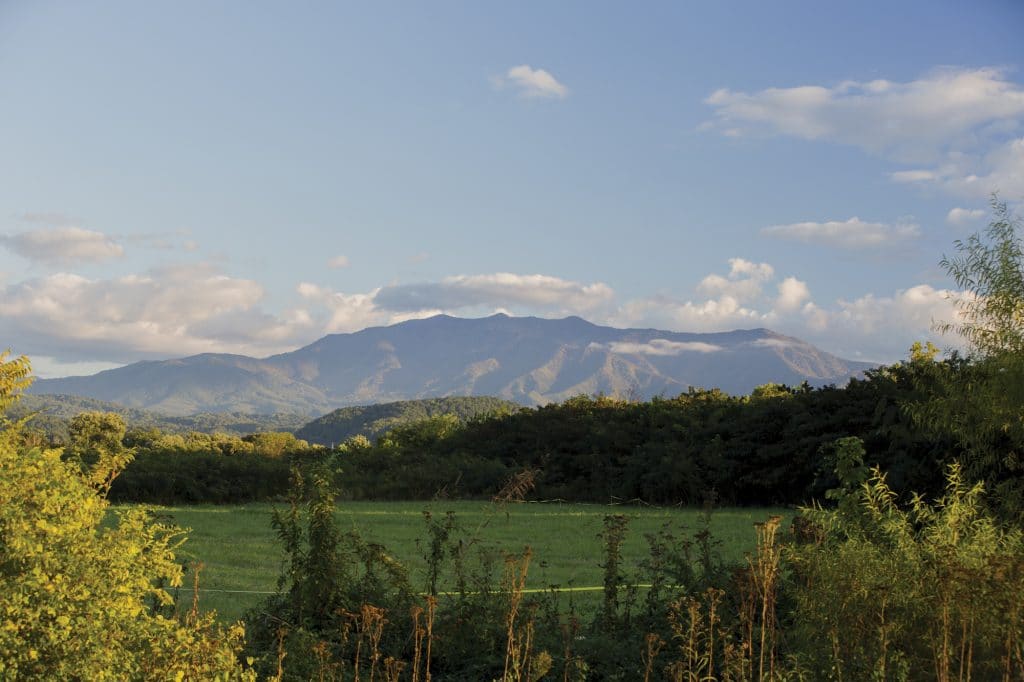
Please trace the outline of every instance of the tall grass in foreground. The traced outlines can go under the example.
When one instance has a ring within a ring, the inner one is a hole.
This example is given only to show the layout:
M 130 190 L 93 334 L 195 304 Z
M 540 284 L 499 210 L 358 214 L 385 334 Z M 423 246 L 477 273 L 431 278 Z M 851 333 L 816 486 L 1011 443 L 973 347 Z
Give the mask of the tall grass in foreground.
M 743 565 L 727 565 L 717 558 L 714 541 L 705 531 L 681 538 L 667 528 L 647 538 L 651 554 L 637 575 L 626 575 L 620 560 L 622 540 L 628 530 L 625 517 L 611 515 L 605 520 L 603 606 L 590 617 L 583 617 L 568 592 L 527 593 L 526 575 L 537 560 L 528 548 L 500 559 L 480 550 L 454 517 L 427 517 L 427 584 L 416 588 L 383 548 L 333 528 L 333 495 L 315 475 L 297 487 L 291 505 L 274 518 L 289 555 L 279 593 L 250 615 L 249 648 L 260 670 L 274 679 L 357 680 L 674 680 L 691 682 L 715 680 L 1024 680 L 1024 541 L 1019 530 L 999 526 L 983 511 L 981 485 L 968 485 L 955 465 L 948 470 L 946 494 L 931 504 L 918 497 L 901 506 L 880 472 L 864 468 L 860 443 L 854 439 L 837 443 L 840 487 L 830 492 L 835 509 L 808 509 L 787 529 L 776 516 L 756 526 L 757 548 Z M 454 593 L 439 593 L 440 575 L 453 572 Z

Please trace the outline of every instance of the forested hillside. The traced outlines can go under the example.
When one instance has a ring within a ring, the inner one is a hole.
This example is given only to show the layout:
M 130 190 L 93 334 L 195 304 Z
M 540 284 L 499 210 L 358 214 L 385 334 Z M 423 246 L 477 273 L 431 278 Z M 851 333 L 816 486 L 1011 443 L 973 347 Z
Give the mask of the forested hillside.
M 337 445 L 354 436 L 361 435 L 371 440 L 398 426 L 445 415 L 454 415 L 461 422 L 484 416 L 511 413 L 521 409 L 521 405 L 502 399 L 490 397 L 446 397 L 341 408 L 307 423 L 295 432 L 298 437 L 312 443 L 329 446 Z
M 390 428 L 373 441 L 358 432 L 332 449 L 315 449 L 304 442 L 318 440 L 313 429 L 304 429 L 274 450 L 250 445 L 273 434 L 238 437 L 202 435 L 161 435 L 158 430 L 129 430 L 126 437 L 139 453 L 112 489 L 114 499 L 148 501 L 232 501 L 267 498 L 283 492 L 290 461 L 331 460 L 342 497 L 365 499 L 429 499 L 435 496 L 488 497 L 513 473 L 528 469 L 536 473 L 536 498 L 580 501 L 699 505 L 707 501 L 737 505 L 798 504 L 819 500 L 834 483 L 835 441 L 848 436 L 863 439 L 868 464 L 882 466 L 894 490 L 937 493 L 942 487 L 944 465 L 957 459 L 962 446 L 950 431 L 928 431 L 915 424 L 908 410 L 933 398 L 944 380 L 968 372 L 970 365 L 959 359 L 937 361 L 922 353 L 906 362 L 874 370 L 842 387 L 764 385 L 747 396 L 732 396 L 716 390 L 692 390 L 678 396 L 642 402 L 580 396 L 559 404 L 510 411 L 502 401 L 457 400 L 404 403 L 340 411 L 312 424 L 324 429 Z M 992 486 L 1009 494 L 1020 485 L 995 469 L 982 472 Z M 486 408 L 489 415 L 467 421 L 463 418 L 473 410 Z M 247 465 L 263 472 L 258 478 L 244 471 Z M 248 490 L 246 482 L 262 477 L 262 483 Z

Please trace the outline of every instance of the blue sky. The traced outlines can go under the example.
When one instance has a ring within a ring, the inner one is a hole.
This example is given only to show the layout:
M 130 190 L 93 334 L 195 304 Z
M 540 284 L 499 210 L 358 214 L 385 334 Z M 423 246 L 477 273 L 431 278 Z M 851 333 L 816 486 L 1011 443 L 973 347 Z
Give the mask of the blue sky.
M 1010 1 L 932 2 L 717 2 L 632 5 L 620 3 L 371 3 L 1 3 L 0 17 L 0 345 L 31 356 L 41 376 L 81 373 L 138 360 L 219 351 L 263 355 L 289 350 L 324 335 L 443 312 L 473 317 L 498 311 L 554 317 L 577 314 L 599 323 L 693 331 L 770 327 L 851 359 L 898 361 L 914 340 L 932 338 L 931 321 L 952 316 L 948 280 L 936 263 L 955 240 L 985 226 L 992 190 L 1014 204 L 1024 199 L 1024 4 Z

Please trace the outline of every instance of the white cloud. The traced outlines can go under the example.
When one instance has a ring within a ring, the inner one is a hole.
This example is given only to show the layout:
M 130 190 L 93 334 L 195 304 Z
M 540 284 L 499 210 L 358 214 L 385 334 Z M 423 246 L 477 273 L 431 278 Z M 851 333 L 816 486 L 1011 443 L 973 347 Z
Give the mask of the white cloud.
M 888 296 L 865 295 L 851 301 L 839 300 L 832 309 L 822 313 L 827 320 L 819 338 L 830 340 L 835 348 L 863 354 L 865 357 L 892 360 L 904 356 L 911 343 L 920 340 L 934 340 L 941 346 L 963 347 L 963 340 L 955 336 L 941 336 L 932 330 L 933 323 L 941 321 L 956 321 L 960 316 L 954 302 L 955 291 L 938 289 L 924 283 L 894 292 Z M 894 359 L 894 354 L 902 350 Z
M 828 303 L 813 302 L 808 284 L 791 275 L 775 281 L 774 271 L 767 263 L 754 268 L 742 265 L 730 267 L 730 273 L 756 272 L 763 276 L 771 274 L 757 283 L 763 288 L 776 281 L 777 296 L 771 297 L 763 290 L 742 301 L 723 285 L 717 289 L 707 286 L 708 281 L 729 283 L 734 281 L 716 274 L 703 279 L 697 293 L 714 296 L 705 299 L 679 300 L 664 295 L 630 300 L 606 315 L 605 323 L 626 327 L 645 326 L 683 332 L 712 332 L 755 327 L 767 327 L 815 344 L 842 357 L 890 362 L 902 359 L 913 341 L 932 340 L 942 345 L 958 347 L 962 342 L 956 337 L 944 338 L 932 331 L 933 321 L 956 320 L 958 313 L 951 297 L 954 292 L 922 284 L 895 291 L 889 295 L 865 294 L 851 300 L 841 299 Z
M 697 288 L 700 293 L 713 297 L 729 297 L 741 301 L 750 300 L 759 296 L 762 292 L 762 285 L 760 281 L 752 278 L 747 278 L 735 280 L 716 274 L 710 274 L 701 280 Z
M 848 249 L 860 249 L 881 247 L 915 238 L 921 235 L 920 227 L 916 223 L 904 222 L 892 224 L 864 221 L 857 217 L 853 217 L 845 221 L 804 222 L 767 227 L 761 231 L 766 235 Z
M 992 192 L 997 192 L 1008 200 L 1016 202 L 1024 198 L 1024 138 L 1017 138 L 991 151 L 976 167 L 966 164 L 939 180 L 945 189 L 960 196 L 979 198 L 989 197 Z
M 897 172 L 889 175 L 894 181 L 928 187 L 936 187 L 952 195 L 973 199 L 985 198 L 996 192 L 1011 202 L 1020 201 L 1024 196 L 1024 137 L 1008 141 L 979 156 L 955 152 L 949 153 L 941 164 L 932 169 Z
M 975 222 L 981 219 L 987 214 L 983 209 L 967 209 L 959 207 L 955 207 L 949 211 L 945 220 L 950 224 L 956 226 L 964 226 Z
M 49 265 L 68 265 L 78 263 L 98 263 L 121 257 L 124 253 L 123 247 L 105 234 L 75 226 L 64 226 L 31 230 L 10 235 L 0 235 L 0 243 L 13 252 L 32 261 Z
M 1018 136 L 1024 121 L 1024 85 L 1008 80 L 1004 70 L 989 67 L 976 69 L 950 68 L 936 70 L 918 79 L 902 83 L 880 80 L 867 82 L 847 81 L 834 86 L 815 85 L 744 92 L 721 89 L 711 94 L 704 102 L 715 108 L 715 119 L 702 126 L 732 137 L 758 131 L 857 146 L 898 162 L 918 165 L 889 173 L 894 182 L 934 187 L 952 195 L 971 198 L 985 198 L 995 191 L 1013 202 L 1024 196 L 1024 139 Z
M 799 308 L 812 298 L 809 289 L 805 282 L 801 281 L 796 278 L 791 276 L 784 279 L 778 286 L 778 296 L 775 302 L 775 308 L 783 312 L 791 312 Z
M 387 325 L 397 321 L 395 314 L 380 310 L 373 301 L 380 289 L 378 288 L 366 293 L 349 294 L 335 291 L 312 283 L 302 282 L 297 287 L 298 294 L 309 302 L 318 304 L 327 310 L 328 318 L 322 326 L 325 333 L 353 332 L 371 326 Z
M 608 323 L 619 326 L 648 326 L 669 330 L 691 332 L 706 332 L 763 326 L 768 316 L 752 307 L 744 306 L 735 297 L 728 296 L 700 301 L 682 301 L 663 296 L 656 296 L 628 301 L 609 316 Z
M 886 360 L 900 359 L 912 341 L 931 338 L 931 320 L 951 320 L 956 311 L 946 292 L 923 284 L 883 296 L 872 294 L 827 303 L 814 302 L 807 283 L 793 276 L 778 276 L 771 264 L 733 258 L 724 273 L 705 276 L 691 300 L 659 295 L 617 303 L 613 291 L 603 283 L 586 284 L 549 276 L 506 273 L 455 276 L 421 284 L 393 285 L 355 293 L 339 292 L 307 281 L 296 285 L 296 304 L 277 314 L 264 310 L 264 288 L 253 280 L 231 277 L 210 264 L 172 266 L 117 278 L 93 279 L 63 272 L 0 287 L 0 326 L 16 351 L 47 359 L 57 372 L 83 362 L 122 363 L 139 359 L 180 356 L 203 352 L 232 352 L 260 356 L 291 350 L 326 333 L 354 331 L 442 313 L 469 315 L 490 314 L 499 310 L 554 316 L 576 314 L 617 326 L 646 326 L 676 331 L 696 332 L 768 327 L 814 343 L 844 356 Z M 657 339 L 612 347 L 613 352 L 652 355 L 715 352 L 714 346 Z
M 907 170 L 890 173 L 890 177 L 894 182 L 903 183 L 912 183 L 932 181 L 937 179 L 937 175 L 934 171 L 917 169 L 919 170 Z
M 730 277 L 735 278 L 746 276 L 761 281 L 771 279 L 774 275 L 774 269 L 770 264 L 764 263 L 756 263 L 740 258 L 733 258 L 729 260 L 730 268 Z
M 756 263 L 740 258 L 733 258 L 728 261 L 730 265 L 729 275 L 725 277 L 717 274 L 708 274 L 698 285 L 698 291 L 708 296 L 733 299 L 739 302 L 749 301 L 762 295 L 762 283 L 774 277 L 774 269 L 768 263 Z
M 709 353 L 721 351 L 723 347 L 712 344 L 700 342 L 680 342 L 663 339 L 653 339 L 645 343 L 623 342 L 611 342 L 608 349 L 615 353 L 624 354 L 663 356 L 676 356 L 686 352 Z
M 332 269 L 337 269 L 349 267 L 350 263 L 348 257 L 344 255 L 338 255 L 329 259 L 327 263 L 328 267 Z
M 309 340 L 310 328 L 302 311 L 293 311 L 278 317 L 263 312 L 258 306 L 265 294 L 262 286 L 251 280 L 232 278 L 207 265 L 161 267 L 145 273 L 109 279 L 91 279 L 68 273 L 59 273 L 6 286 L 0 293 L 0 317 L 8 336 L 26 345 L 24 352 L 51 357 L 61 362 L 96 361 L 123 362 L 145 358 L 188 355 L 203 352 L 232 352 L 261 355 L 293 348 L 298 342 Z
M 996 68 L 962 69 L 947 68 L 935 71 L 916 80 L 903 83 L 881 80 L 865 82 L 846 81 L 830 87 L 814 85 L 783 88 L 770 88 L 750 93 L 721 89 L 711 94 L 704 102 L 715 108 L 715 119 L 708 127 L 737 134 L 759 130 L 811 140 L 826 140 L 853 145 L 900 160 L 926 160 L 936 158 L 946 150 L 972 145 L 1002 123 L 1018 121 L 1024 114 L 1024 87 L 1006 79 L 1004 72 Z
M 123 366 L 121 363 L 105 362 L 63 362 L 47 356 L 34 355 L 30 358 L 33 375 L 39 378 L 48 378 L 91 375 L 103 371 Z
M 552 74 L 543 69 L 534 69 L 528 65 L 524 64 L 510 68 L 503 77 L 495 79 L 495 83 L 501 88 L 507 84 L 515 87 L 521 96 L 529 98 L 565 98 L 568 94 L 568 88 L 557 80 Z
M 755 340 L 750 344 L 758 347 L 777 348 L 788 348 L 798 344 L 794 341 L 785 339 L 773 338 L 764 338 Z
M 481 306 L 532 306 L 551 310 L 582 311 L 589 310 L 609 302 L 613 296 L 613 291 L 603 283 L 584 284 L 541 274 L 525 275 L 510 273 L 496 273 L 480 275 L 462 275 L 445 278 L 438 282 L 386 286 L 379 290 L 374 298 L 374 303 L 382 309 L 397 312 L 410 312 L 426 310 L 456 310 Z

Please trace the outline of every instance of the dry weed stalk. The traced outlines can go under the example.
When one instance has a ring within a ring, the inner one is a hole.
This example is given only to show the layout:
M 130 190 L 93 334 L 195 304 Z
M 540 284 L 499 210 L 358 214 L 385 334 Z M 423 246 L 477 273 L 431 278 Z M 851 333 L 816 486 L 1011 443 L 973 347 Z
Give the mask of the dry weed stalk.
M 387 622 L 384 609 L 368 604 L 363 604 L 357 617 L 357 635 L 359 639 L 357 646 L 357 655 L 355 665 L 355 679 L 359 681 L 359 657 L 360 645 L 365 637 L 370 650 L 370 682 L 374 681 L 381 657 L 379 645 L 383 633 L 384 627 Z
M 533 620 L 529 619 L 524 634 L 517 633 L 516 623 L 525 588 L 525 584 L 532 551 L 528 546 L 520 557 L 510 555 L 506 557 L 504 583 L 509 595 L 509 606 L 506 615 L 506 629 L 507 643 L 503 678 L 503 682 L 514 679 L 518 682 L 523 679 L 529 666 L 530 648 L 532 644 Z
M 670 663 L 666 670 L 675 682 L 695 682 L 708 678 L 703 674 L 707 669 L 707 662 L 700 653 L 701 641 L 707 635 L 703 630 L 703 621 L 700 602 L 696 597 L 682 596 L 670 605 L 668 619 L 675 640 L 679 641 L 680 658 Z
M 775 670 L 776 638 L 776 606 L 781 555 L 781 548 L 777 541 L 777 532 L 781 522 L 781 516 L 772 516 L 765 523 L 756 524 L 757 536 L 757 556 L 752 559 L 748 557 L 753 582 L 760 600 L 760 612 L 759 671 L 758 680 L 766 679 L 765 673 L 766 657 L 768 669 L 768 679 L 774 677 Z
M 277 635 L 277 667 L 276 674 L 269 678 L 268 682 L 280 682 L 283 678 L 283 662 L 287 654 L 284 642 L 288 632 L 286 627 L 282 625 L 278 628 Z
M 313 647 L 313 651 L 317 659 L 318 668 L 318 682 L 323 682 L 338 680 L 339 663 L 333 661 L 331 656 L 329 643 L 325 641 L 320 641 Z
M 200 572 L 204 569 L 204 564 L 200 562 L 192 562 L 193 574 L 193 585 L 192 602 L 191 607 L 186 617 L 186 625 L 193 627 L 198 622 L 199 616 L 199 580 Z
M 420 624 L 420 618 L 425 610 L 417 604 L 410 608 L 410 617 L 412 621 L 412 635 L 414 648 L 411 675 L 411 682 L 419 682 L 420 664 L 420 659 L 422 655 L 422 649 L 423 641 L 426 631 Z
M 649 682 L 655 659 L 659 654 L 665 643 L 661 637 L 654 633 L 648 633 L 645 638 L 646 646 L 646 650 L 642 658 L 644 663 L 644 682 Z
M 386 682 L 399 682 L 402 673 L 406 666 L 406 663 L 393 657 L 387 657 L 384 661 L 384 677 Z
M 519 472 L 512 474 L 506 481 L 502 487 L 492 498 L 492 502 L 498 506 L 502 506 L 514 502 L 520 502 L 524 501 L 527 494 L 534 489 L 536 483 L 537 471 L 532 469 L 526 468 Z
M 426 647 L 425 670 L 424 682 L 431 682 L 430 663 L 431 665 L 431 649 L 433 637 L 433 627 L 437 601 L 436 597 L 431 595 L 426 598 L 427 606 L 426 635 Z

